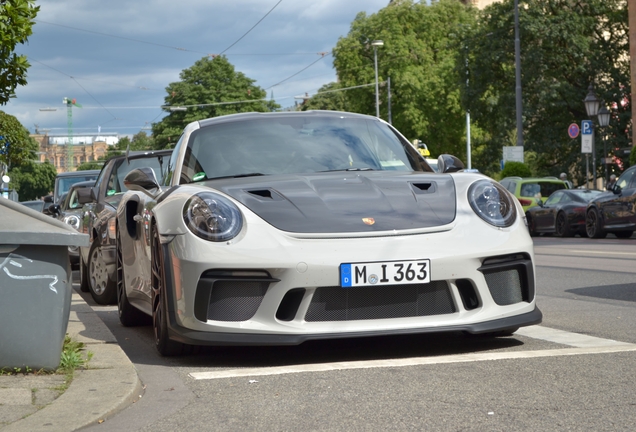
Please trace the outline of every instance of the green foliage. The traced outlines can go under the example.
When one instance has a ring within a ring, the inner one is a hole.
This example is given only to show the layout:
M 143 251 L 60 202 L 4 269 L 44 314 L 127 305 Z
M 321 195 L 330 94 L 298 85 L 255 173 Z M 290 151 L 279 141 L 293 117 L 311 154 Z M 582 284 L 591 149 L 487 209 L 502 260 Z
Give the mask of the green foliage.
M 567 134 L 569 124 L 578 123 L 587 118 L 583 102 L 590 83 L 594 82 L 597 95 L 613 108 L 608 134 L 611 149 L 626 147 L 631 139 L 631 106 L 628 102 L 631 94 L 629 67 L 627 9 L 625 0 L 519 0 L 524 136 L 524 148 L 537 154 L 533 175 L 557 175 L 561 172 L 574 173 L 575 183 L 584 183 L 585 163 L 580 151 L 580 138 L 572 141 Z M 504 0 L 493 4 L 481 11 L 479 25 L 467 30 L 462 36 L 469 69 L 469 86 L 463 88 L 463 102 L 478 126 L 485 131 L 489 138 L 485 144 L 493 149 L 488 153 L 500 153 L 502 146 L 510 145 L 510 131 L 516 130 L 515 85 L 514 15 L 513 0 Z M 597 159 L 602 158 L 602 146 L 596 145 Z M 457 70 L 465 70 L 465 62 L 458 62 Z
M 67 334 L 65 337 L 58 372 L 67 373 L 73 373 L 74 370 L 80 368 L 85 368 L 93 356 L 93 352 L 88 352 L 84 355 L 85 344 L 74 340 Z
M 345 91 L 338 90 L 343 87 L 338 82 L 331 82 L 321 87 L 316 94 L 304 103 L 301 109 L 302 111 L 313 110 L 323 110 L 346 111 L 351 111 L 348 107 L 347 100 L 345 96 Z
M 55 178 L 57 174 L 57 170 L 50 162 L 46 161 L 43 163 L 37 163 L 29 161 L 16 168 L 9 171 L 9 175 L 11 178 L 11 185 L 18 193 L 21 201 L 34 200 L 38 199 L 50 193 L 54 188 Z
M 383 40 L 384 46 L 377 48 L 378 66 L 378 79 L 383 82 L 391 78 L 392 124 L 409 139 L 419 139 L 426 143 L 433 154 L 451 153 L 461 158 L 465 157 L 465 112 L 461 105 L 460 84 L 463 80 L 464 74 L 455 68 L 461 50 L 457 38 L 464 27 L 475 26 L 476 10 L 455 0 L 441 0 L 428 5 L 423 2 L 415 3 L 411 0 L 393 1 L 375 14 L 369 16 L 360 12 L 353 22 L 347 36 L 340 38 L 333 52 L 335 65 L 341 86 L 346 87 L 375 83 L 373 40 Z M 345 95 L 349 109 L 355 112 L 375 115 L 375 86 L 346 90 Z M 380 92 L 381 104 L 380 113 L 383 118 L 387 119 L 387 87 L 383 86 Z
M 240 72 L 236 72 L 225 56 L 217 56 L 212 59 L 205 57 L 197 61 L 191 68 L 183 70 L 180 75 L 181 81 L 170 83 L 166 89 L 168 94 L 165 99 L 165 106 L 191 106 L 184 111 L 172 111 L 159 122 L 153 124 L 154 149 L 171 148 L 179 138 L 184 127 L 191 122 L 207 118 L 236 113 L 249 112 L 264 112 L 276 110 L 279 106 L 271 101 L 265 101 L 266 93 L 263 89 L 254 85 L 254 81 Z
M 14 51 L 17 44 L 25 44 L 32 33 L 33 20 L 39 11 L 40 7 L 35 5 L 35 0 L 5 0 L 0 3 L 0 105 L 5 105 L 11 98 L 15 97 L 14 91 L 17 86 L 26 84 L 26 71 L 30 66 L 25 55 L 16 55 Z
M 28 162 L 36 158 L 35 153 L 38 149 L 38 145 L 36 141 L 30 138 L 28 130 L 22 126 L 20 122 L 13 116 L 0 111 L 0 162 L 5 163 L 10 169 Z
M 513 176 L 524 177 L 531 177 L 532 173 L 529 167 L 524 162 L 506 161 L 504 168 L 501 172 L 501 178 L 509 177 Z
M 98 160 L 100 161 L 95 161 L 85 162 L 76 167 L 76 171 L 91 170 L 95 170 L 97 169 L 101 170 L 104 164 L 104 160 Z

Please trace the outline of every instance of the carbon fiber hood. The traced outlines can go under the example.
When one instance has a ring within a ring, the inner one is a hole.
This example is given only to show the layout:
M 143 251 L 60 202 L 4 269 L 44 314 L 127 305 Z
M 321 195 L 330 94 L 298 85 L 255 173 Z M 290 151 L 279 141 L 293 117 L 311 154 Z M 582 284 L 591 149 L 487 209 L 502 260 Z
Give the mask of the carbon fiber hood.
M 361 172 L 346 172 L 316 173 L 304 175 L 264 176 L 234 179 L 224 179 L 208 181 L 203 184 L 227 194 L 243 204 L 270 224 L 283 231 L 302 233 L 349 233 L 426 228 L 444 225 L 454 221 L 456 209 L 456 195 L 454 183 L 450 175 L 425 173 L 398 173 L 387 171 L 377 171 Z

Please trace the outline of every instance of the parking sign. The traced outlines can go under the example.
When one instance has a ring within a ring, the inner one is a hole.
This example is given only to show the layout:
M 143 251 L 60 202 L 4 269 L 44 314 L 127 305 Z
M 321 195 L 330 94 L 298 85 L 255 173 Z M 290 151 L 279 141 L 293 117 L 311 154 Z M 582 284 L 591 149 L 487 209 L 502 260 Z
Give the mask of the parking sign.
M 593 141 L 593 125 L 591 120 L 583 120 L 581 124 L 581 153 L 592 153 Z

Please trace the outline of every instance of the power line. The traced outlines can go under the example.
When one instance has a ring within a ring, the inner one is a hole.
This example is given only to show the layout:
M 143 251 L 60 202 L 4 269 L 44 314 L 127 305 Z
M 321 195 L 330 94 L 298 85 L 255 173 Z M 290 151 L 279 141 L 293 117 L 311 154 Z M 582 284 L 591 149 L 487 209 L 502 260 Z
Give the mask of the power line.
M 223 54 L 235 45 L 240 41 L 248 34 L 270 14 L 283 0 L 279 0 L 259 21 L 255 24 L 244 34 L 237 40 L 221 52 L 219 55 Z
M 326 57 L 326 56 L 332 54 L 330 53 L 321 53 L 322 55 L 321 57 L 310 64 L 299 71 L 279 82 L 265 89 L 266 91 L 283 83 L 287 81 L 297 75 L 306 70 L 318 62 Z

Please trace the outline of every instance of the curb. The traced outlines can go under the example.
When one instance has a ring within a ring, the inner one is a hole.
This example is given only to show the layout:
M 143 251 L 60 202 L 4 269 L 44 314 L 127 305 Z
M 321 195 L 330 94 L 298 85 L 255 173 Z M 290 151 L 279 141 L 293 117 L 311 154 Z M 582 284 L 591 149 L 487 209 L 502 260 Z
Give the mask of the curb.
M 76 291 L 72 292 L 71 309 L 67 332 L 71 338 L 85 344 L 85 350 L 94 354 L 88 365 L 88 369 L 75 371 L 74 378 L 67 390 L 48 406 L 27 417 L 2 428 L 2 432 L 41 431 L 57 431 L 64 432 L 73 431 L 103 421 L 139 400 L 143 392 L 142 384 L 138 377 L 135 367 L 118 344 L 114 336 L 93 310 Z

